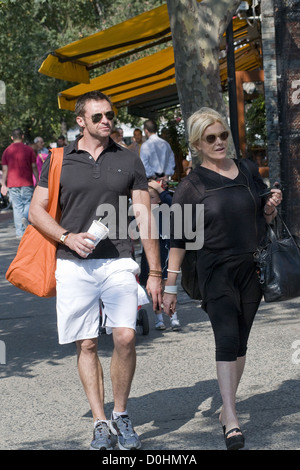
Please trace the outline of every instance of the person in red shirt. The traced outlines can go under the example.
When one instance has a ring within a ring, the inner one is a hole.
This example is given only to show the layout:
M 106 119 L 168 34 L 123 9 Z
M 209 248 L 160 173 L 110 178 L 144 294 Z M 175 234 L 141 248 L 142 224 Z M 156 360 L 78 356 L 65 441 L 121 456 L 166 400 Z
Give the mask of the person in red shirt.
M 28 223 L 28 212 L 34 189 L 33 174 L 38 182 L 39 178 L 36 162 L 36 155 L 32 148 L 23 143 L 24 136 L 20 129 L 14 129 L 11 137 L 14 142 L 4 150 L 2 157 L 2 172 L 3 170 L 1 192 L 5 196 L 9 190 L 9 196 L 13 206 L 13 213 L 16 232 L 16 237 L 21 238 Z

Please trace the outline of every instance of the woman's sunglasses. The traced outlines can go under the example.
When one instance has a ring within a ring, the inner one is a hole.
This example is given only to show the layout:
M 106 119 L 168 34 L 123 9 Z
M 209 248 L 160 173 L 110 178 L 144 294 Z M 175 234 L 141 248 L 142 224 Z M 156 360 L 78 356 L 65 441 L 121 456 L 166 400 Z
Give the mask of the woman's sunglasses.
M 108 120 L 113 120 L 115 116 L 115 115 L 114 111 L 107 111 L 109 112 L 102 113 L 98 113 L 91 116 L 91 119 L 93 123 L 97 123 L 101 121 L 104 115 L 105 115 Z
M 225 131 L 221 133 L 216 135 L 214 134 L 210 134 L 204 137 L 204 140 L 209 144 L 214 144 L 217 138 L 219 137 L 222 141 L 226 141 L 227 140 L 229 135 L 228 131 Z

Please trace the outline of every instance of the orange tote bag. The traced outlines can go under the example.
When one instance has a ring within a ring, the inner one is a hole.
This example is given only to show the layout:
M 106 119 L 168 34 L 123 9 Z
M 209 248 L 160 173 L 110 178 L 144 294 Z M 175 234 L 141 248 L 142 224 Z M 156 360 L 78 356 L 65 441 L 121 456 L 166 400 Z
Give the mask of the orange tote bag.
M 23 290 L 41 297 L 54 297 L 56 294 L 56 282 L 55 278 L 57 242 L 49 238 L 32 225 L 28 225 L 23 235 L 16 254 L 6 273 L 6 278 L 10 283 Z M 59 223 L 61 213 L 58 201 L 59 197 L 60 179 L 63 157 L 63 148 L 52 149 L 49 171 L 48 183 L 49 193 L 48 213 Z

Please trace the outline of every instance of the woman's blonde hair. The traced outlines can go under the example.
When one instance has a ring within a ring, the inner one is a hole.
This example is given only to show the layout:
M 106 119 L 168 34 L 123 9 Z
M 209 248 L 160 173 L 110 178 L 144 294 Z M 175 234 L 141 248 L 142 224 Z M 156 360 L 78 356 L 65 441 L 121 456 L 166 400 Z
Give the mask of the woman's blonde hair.
M 196 156 L 201 159 L 201 152 L 196 148 L 198 143 L 201 139 L 207 127 L 214 124 L 218 121 L 231 135 L 231 132 L 226 119 L 222 117 L 220 113 L 210 108 L 206 107 L 202 107 L 188 118 L 187 125 L 188 134 L 189 138 L 189 145 L 193 156 Z

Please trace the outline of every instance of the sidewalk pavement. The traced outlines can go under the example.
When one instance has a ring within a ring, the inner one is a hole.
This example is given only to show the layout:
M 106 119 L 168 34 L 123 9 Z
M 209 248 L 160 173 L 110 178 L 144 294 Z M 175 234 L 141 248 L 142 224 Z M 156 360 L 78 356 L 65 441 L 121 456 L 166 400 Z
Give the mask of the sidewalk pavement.
M 0 450 L 88 450 L 92 437 L 92 421 L 90 409 L 79 380 L 76 367 L 75 345 L 58 345 L 56 329 L 55 299 L 41 299 L 19 290 L 5 281 L 5 273 L 17 249 L 12 218 L 0 215 L 0 346 L 6 350 L 5 364 L 0 364 L 0 394 L 1 398 L 0 425 Z M 221 450 L 225 449 L 221 427 L 218 420 L 221 404 L 215 370 L 213 337 L 209 322 L 199 303 L 191 300 L 181 289 L 178 298 L 178 313 L 183 331 L 173 332 L 166 317 L 167 328 L 164 332 L 154 330 L 154 313 L 147 307 L 150 329 L 149 335 L 137 334 L 137 367 L 128 404 L 129 414 L 142 441 L 142 449 L 149 452 L 157 450 L 174 451 Z M 270 304 L 262 303 L 254 323 L 249 345 L 246 368 L 238 393 L 237 406 L 241 426 L 245 434 L 247 450 L 300 450 L 300 416 L 299 378 L 300 374 L 300 335 L 299 320 L 300 298 L 289 302 Z M 106 411 L 109 418 L 113 405 L 109 369 L 113 345 L 111 335 L 101 335 L 99 343 L 99 353 L 104 370 L 106 393 Z

